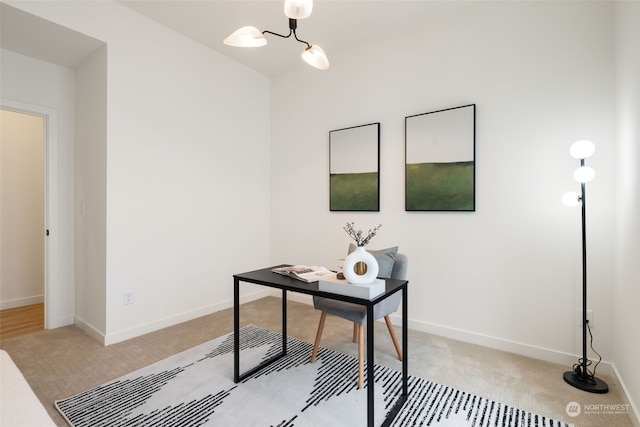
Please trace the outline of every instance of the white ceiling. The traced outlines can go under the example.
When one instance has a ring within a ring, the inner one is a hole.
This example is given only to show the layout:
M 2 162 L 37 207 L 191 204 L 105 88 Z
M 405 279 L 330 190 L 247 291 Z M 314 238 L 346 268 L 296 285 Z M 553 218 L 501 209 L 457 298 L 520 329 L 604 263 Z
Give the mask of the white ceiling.
M 263 31 L 268 30 L 284 35 L 288 34 L 288 20 L 283 11 L 284 1 L 265 0 L 259 1 L 237 0 L 232 1 L 214 0 L 176 0 L 172 1 L 144 0 L 118 0 L 119 3 L 268 76 L 275 76 L 293 67 L 309 67 L 301 60 L 300 55 L 306 46 L 292 39 L 284 39 L 266 34 L 268 45 L 261 48 L 240 48 L 225 46 L 222 40 L 241 26 L 252 25 Z M 321 46 L 331 62 L 332 53 L 355 48 L 360 44 L 384 38 L 386 33 L 428 25 L 450 10 L 463 5 L 467 2 L 455 0 L 370 1 L 360 0 L 315 0 L 312 16 L 298 21 L 297 37 L 308 42 Z
M 292 38 L 288 39 L 267 35 L 268 45 L 261 48 L 236 48 L 223 45 L 222 40 L 239 27 L 248 25 L 286 35 L 288 31 L 288 20 L 283 11 L 284 0 L 117 0 L 120 4 L 270 77 L 276 76 L 294 67 L 310 67 L 299 58 L 305 46 Z M 442 19 L 443 15 L 470 2 L 461 0 L 413 0 L 409 1 L 393 0 L 315 0 L 313 12 L 309 18 L 298 21 L 297 38 L 322 47 L 330 60 L 339 52 L 356 48 L 361 44 L 382 40 L 388 33 L 428 26 Z M 73 69 L 89 54 L 102 45 L 100 41 L 21 11 L 0 2 L 2 21 L 0 39 L 3 48 L 65 66 Z

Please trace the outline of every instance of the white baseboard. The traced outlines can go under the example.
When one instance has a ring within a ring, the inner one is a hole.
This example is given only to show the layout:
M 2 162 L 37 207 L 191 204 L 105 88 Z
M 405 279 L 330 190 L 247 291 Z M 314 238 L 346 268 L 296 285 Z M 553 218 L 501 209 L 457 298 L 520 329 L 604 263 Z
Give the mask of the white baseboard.
M 5 301 L 0 301 L 0 310 L 3 310 L 15 308 L 44 303 L 44 295 L 40 295 L 38 296 L 28 297 Z
M 206 306 L 187 312 L 154 321 L 128 329 L 110 333 L 98 340 L 105 345 L 110 345 L 165 328 L 216 312 L 222 310 L 233 307 L 233 300 L 228 300 L 220 303 Z M 260 289 L 260 290 L 243 295 L 240 299 L 241 304 L 265 297 L 269 295 L 269 290 Z M 97 339 L 91 332 L 90 335 Z
M 460 341 L 479 345 L 503 351 L 509 352 L 550 362 L 566 365 L 570 367 L 576 362 L 579 356 L 560 352 L 553 350 L 479 334 L 416 320 L 408 319 L 408 324 L 409 328 L 415 330 Z M 307 304 L 312 304 L 312 296 L 301 294 L 291 292 L 286 295 L 289 300 Z M 603 361 L 599 366 L 605 374 L 612 375 L 612 367 L 610 363 Z M 395 313 L 390 316 L 394 325 L 401 326 L 401 314 Z M 273 291 L 270 296 L 280 297 L 280 293 Z
M 104 339 L 104 345 L 106 346 L 131 339 L 139 336 L 165 328 L 216 312 L 229 307 L 225 304 L 218 304 L 204 307 L 177 315 L 157 320 L 131 328 L 107 334 Z
M 565 365 L 569 368 L 577 361 L 580 356 L 518 342 L 503 339 L 425 322 L 408 319 L 408 324 L 409 328 L 415 330 L 460 341 L 500 350 L 554 363 Z M 286 295 L 289 300 L 307 304 L 312 304 L 312 296 L 301 294 L 291 292 Z M 614 375 L 614 369 L 610 362 L 602 361 L 599 367 L 599 372 L 609 375 Z M 394 325 L 401 326 L 401 318 L 400 314 L 396 313 L 390 316 Z M 280 297 L 280 291 L 272 291 L 271 296 Z
M 485 335 L 435 324 L 408 319 L 409 328 L 411 329 L 468 343 L 474 344 L 520 355 L 557 364 L 565 365 L 570 369 L 580 356 L 523 343 Z M 599 372 L 609 375 L 613 374 L 612 363 L 603 360 L 598 367 Z M 395 325 L 399 325 L 401 321 L 400 315 L 396 314 L 391 315 L 392 321 Z
M 86 322 L 82 319 L 76 316 L 74 319 L 74 324 L 88 335 L 103 345 L 105 345 L 105 336 L 103 333 L 96 329 L 90 324 Z
M 62 317 L 53 319 L 50 319 L 51 324 L 47 325 L 47 329 L 54 329 L 75 324 L 75 318 L 72 314 L 71 316 Z
M 613 371 L 612 375 L 614 379 L 619 385 L 621 389 L 623 397 L 626 401 L 624 403 L 629 405 L 629 415 L 635 427 L 640 427 L 640 409 L 632 399 L 630 399 L 627 387 L 625 383 L 622 379 L 614 363 L 613 367 Z

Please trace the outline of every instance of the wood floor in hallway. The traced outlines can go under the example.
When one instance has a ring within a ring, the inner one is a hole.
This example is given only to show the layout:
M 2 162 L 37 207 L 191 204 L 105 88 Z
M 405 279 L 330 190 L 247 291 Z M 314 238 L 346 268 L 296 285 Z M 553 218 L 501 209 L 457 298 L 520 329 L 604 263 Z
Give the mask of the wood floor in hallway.
M 0 341 L 12 337 L 23 335 L 42 330 L 44 329 L 44 304 L 36 304 L 27 306 L 8 309 L 0 311 Z

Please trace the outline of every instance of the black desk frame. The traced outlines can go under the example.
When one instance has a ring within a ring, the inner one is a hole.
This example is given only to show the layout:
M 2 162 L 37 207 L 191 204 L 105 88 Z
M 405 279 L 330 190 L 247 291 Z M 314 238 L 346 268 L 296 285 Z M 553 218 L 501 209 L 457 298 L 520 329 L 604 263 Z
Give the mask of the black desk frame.
M 374 306 L 381 301 L 400 291 L 402 292 L 402 391 L 391 411 L 381 426 L 389 426 L 406 401 L 408 394 L 408 329 L 407 325 L 408 301 L 407 295 L 408 281 L 404 280 L 386 279 L 386 291 L 372 300 L 364 299 L 320 291 L 317 283 L 306 283 L 272 272 L 274 267 L 234 275 L 234 382 L 238 383 L 271 363 L 287 354 L 287 291 L 297 292 L 310 295 L 324 297 L 366 306 L 367 312 L 367 319 L 372 319 Z M 240 282 L 250 283 L 275 288 L 282 290 L 282 352 L 276 355 L 244 373 L 240 374 Z M 375 403 L 374 384 L 374 321 L 367 321 L 367 328 L 367 427 L 374 427 L 374 407 Z

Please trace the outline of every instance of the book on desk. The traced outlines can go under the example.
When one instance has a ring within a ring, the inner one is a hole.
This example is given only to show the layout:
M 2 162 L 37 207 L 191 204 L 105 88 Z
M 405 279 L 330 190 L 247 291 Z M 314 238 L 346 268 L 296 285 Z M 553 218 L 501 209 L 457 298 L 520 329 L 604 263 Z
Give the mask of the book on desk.
M 291 277 L 298 280 L 308 283 L 316 282 L 322 278 L 336 278 L 336 273 L 324 267 L 300 265 L 295 265 L 293 266 L 279 267 L 271 270 L 272 272 Z

